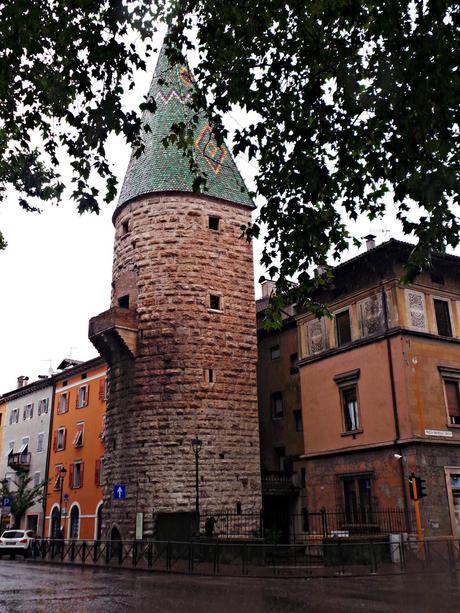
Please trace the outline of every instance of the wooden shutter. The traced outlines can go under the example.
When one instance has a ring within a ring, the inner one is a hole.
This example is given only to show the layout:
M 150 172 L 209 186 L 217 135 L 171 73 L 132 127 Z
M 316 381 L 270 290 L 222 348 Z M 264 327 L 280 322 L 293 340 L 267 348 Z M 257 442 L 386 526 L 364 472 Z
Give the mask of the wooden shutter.
M 74 488 L 74 483 L 73 479 L 74 471 L 74 466 L 72 463 L 69 468 L 69 486 L 70 488 Z
M 82 488 L 83 487 L 84 469 L 84 462 L 81 462 L 80 465 L 80 486 L 78 487 Z
M 33 418 L 34 404 L 33 402 L 30 406 L 30 416 L 31 420 Z
M 347 310 L 336 314 L 336 323 L 337 345 L 342 346 L 340 345 L 346 344 L 351 342 L 351 325 L 350 314 L 349 310 Z
M 95 463 L 95 485 L 99 486 L 100 484 L 100 467 L 101 463 L 100 459 L 97 459 Z
M 460 401 L 459 394 L 458 383 L 454 381 L 446 381 L 445 384 L 447 402 L 449 415 L 452 417 L 460 417 Z
M 56 452 L 57 450 L 57 431 L 54 432 L 53 441 L 53 451 Z
M 452 336 L 451 323 L 450 321 L 449 306 L 447 302 L 443 300 L 434 299 L 434 307 L 437 326 L 438 334 L 442 336 L 446 336 L 448 337 Z
M 64 450 L 66 446 L 66 435 L 67 431 L 64 427 L 63 441 L 63 445 L 62 449 Z
M 86 384 L 86 396 L 85 405 L 86 407 L 89 403 L 90 384 Z

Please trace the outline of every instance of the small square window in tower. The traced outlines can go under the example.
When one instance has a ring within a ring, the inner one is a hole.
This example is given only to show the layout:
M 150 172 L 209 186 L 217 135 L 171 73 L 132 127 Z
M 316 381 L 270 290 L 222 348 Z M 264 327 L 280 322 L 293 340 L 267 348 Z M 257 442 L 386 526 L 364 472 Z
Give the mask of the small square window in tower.
M 346 310 L 336 314 L 335 318 L 336 330 L 337 345 L 340 346 L 351 343 L 352 338 L 351 337 L 351 329 L 350 314 L 349 310 Z
M 220 229 L 220 218 L 215 216 L 209 216 L 208 221 L 208 228 L 214 231 L 219 231 Z
M 452 330 L 450 318 L 449 307 L 448 302 L 444 300 L 434 299 L 434 307 L 437 326 L 438 334 L 442 336 L 451 337 L 452 335 Z
M 123 223 L 122 221 L 122 235 L 124 235 L 128 234 L 130 230 L 129 229 L 129 223 L 128 221 L 124 221 Z
M 221 310 L 221 298 L 220 296 L 211 294 L 209 298 L 209 308 L 212 310 Z
M 129 295 L 124 295 L 118 299 L 118 305 L 119 307 L 128 309 L 129 307 Z

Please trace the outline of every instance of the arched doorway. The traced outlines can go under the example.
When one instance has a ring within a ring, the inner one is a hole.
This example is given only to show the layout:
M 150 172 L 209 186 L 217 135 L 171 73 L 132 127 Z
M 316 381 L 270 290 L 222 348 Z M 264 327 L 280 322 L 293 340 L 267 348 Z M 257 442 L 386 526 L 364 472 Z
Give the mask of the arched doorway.
M 102 503 L 98 506 L 96 516 L 96 539 L 97 541 L 101 540 L 102 531 L 103 511 L 103 503 Z
M 117 527 L 115 526 L 113 526 L 111 532 L 111 541 L 118 542 L 122 541 L 121 540 L 121 535 Z
M 79 529 L 80 515 L 79 508 L 75 505 L 71 508 L 70 517 L 70 529 L 69 538 L 75 540 L 79 538 Z
M 56 538 L 54 539 L 60 538 L 60 528 L 59 523 L 60 515 L 58 507 L 54 507 L 51 514 L 51 529 L 50 534 L 51 538 Z

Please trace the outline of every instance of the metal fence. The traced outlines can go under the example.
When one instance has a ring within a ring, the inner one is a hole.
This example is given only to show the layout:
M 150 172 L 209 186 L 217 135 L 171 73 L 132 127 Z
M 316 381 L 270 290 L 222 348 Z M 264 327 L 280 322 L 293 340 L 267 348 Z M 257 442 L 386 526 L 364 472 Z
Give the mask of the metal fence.
M 305 545 L 299 544 L 282 545 L 255 543 L 223 543 L 217 540 L 197 540 L 188 542 L 166 541 L 89 541 L 37 540 L 32 547 L 28 557 L 38 562 L 61 563 L 89 566 L 135 568 L 160 572 L 234 576 L 303 576 L 314 577 L 377 574 L 397 574 L 416 571 L 451 571 L 460 570 L 460 542 L 452 539 L 418 542 L 411 537 L 380 540 L 369 537 L 355 540 L 337 538 L 333 540 L 320 538 Z
M 339 510 L 330 511 L 323 509 L 318 512 L 309 512 L 305 511 L 301 514 L 288 515 L 264 513 L 246 514 L 227 513 L 203 513 L 200 517 L 200 533 L 225 539 L 240 538 L 259 538 L 273 542 L 286 543 L 306 542 L 312 537 L 320 536 L 325 537 L 345 537 L 396 534 L 410 531 L 407 518 L 405 512 L 400 509 L 387 509 L 351 514 L 347 511 Z

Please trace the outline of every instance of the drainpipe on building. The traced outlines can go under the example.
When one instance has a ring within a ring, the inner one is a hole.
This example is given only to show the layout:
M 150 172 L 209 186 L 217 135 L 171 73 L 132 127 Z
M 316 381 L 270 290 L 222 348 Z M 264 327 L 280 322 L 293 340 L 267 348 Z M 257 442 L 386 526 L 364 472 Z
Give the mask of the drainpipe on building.
M 394 369 L 390 339 L 388 335 L 389 330 L 388 313 L 388 303 L 385 288 L 383 282 L 381 282 L 382 292 L 382 302 L 384 314 L 384 323 L 385 327 L 387 351 L 390 375 L 390 381 L 392 401 L 393 412 L 395 428 L 395 439 L 394 443 L 399 455 L 403 456 L 402 449 L 400 443 L 400 428 L 394 376 Z M 404 469 L 404 462 L 400 461 L 400 470 L 401 484 L 404 500 L 404 504 L 407 528 L 410 529 L 410 504 L 408 499 L 406 483 L 406 477 Z
M 46 509 L 49 481 L 48 477 L 49 473 L 50 458 L 52 439 L 52 433 L 54 410 L 55 393 L 56 385 L 55 381 L 51 378 L 52 386 L 52 392 L 51 401 L 49 409 L 50 413 L 48 436 L 47 455 L 46 460 L 45 477 L 45 481 L 43 497 L 43 517 L 41 534 L 41 538 L 44 539 L 45 537 Z

